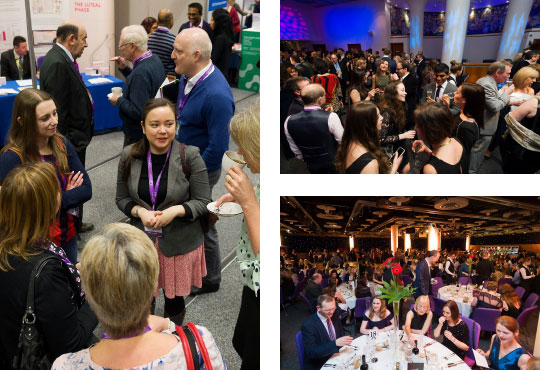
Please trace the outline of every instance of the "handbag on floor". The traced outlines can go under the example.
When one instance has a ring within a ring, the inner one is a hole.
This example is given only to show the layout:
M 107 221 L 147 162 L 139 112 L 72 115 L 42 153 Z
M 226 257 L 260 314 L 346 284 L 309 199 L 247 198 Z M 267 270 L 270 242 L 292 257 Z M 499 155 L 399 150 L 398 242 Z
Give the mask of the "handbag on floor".
M 188 323 L 182 327 L 176 325 L 176 331 L 181 340 L 188 370 L 199 370 L 201 367 L 204 364 L 206 370 L 213 370 L 206 346 L 199 332 L 193 323 Z M 203 362 L 203 364 L 199 364 L 199 357 L 197 351 L 198 346 Z
M 35 325 L 37 318 L 34 309 L 34 287 L 39 275 L 46 264 L 51 260 L 56 259 L 53 255 L 40 255 L 37 260 L 31 273 L 29 282 L 25 313 L 22 320 L 22 325 L 19 338 L 17 350 L 12 363 L 12 369 L 23 370 L 41 370 L 50 369 L 52 364 L 48 358 L 46 353 L 42 335 L 40 334 Z

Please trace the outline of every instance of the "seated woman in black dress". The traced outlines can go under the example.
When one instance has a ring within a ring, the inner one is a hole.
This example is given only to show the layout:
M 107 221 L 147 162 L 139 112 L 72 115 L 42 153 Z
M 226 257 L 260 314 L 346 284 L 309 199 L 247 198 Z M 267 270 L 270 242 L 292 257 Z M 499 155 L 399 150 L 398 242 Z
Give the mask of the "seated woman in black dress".
M 502 310 L 501 315 L 509 316 L 517 319 L 521 311 L 522 303 L 520 298 L 515 292 L 513 287 L 509 284 L 500 284 L 499 291 L 501 295 L 502 303 Z
M 404 330 L 408 337 L 410 343 L 414 345 L 414 336 L 411 334 L 416 334 L 427 335 L 429 330 L 430 325 L 432 321 L 433 314 L 430 309 L 430 301 L 428 295 L 420 295 L 416 300 L 414 305 L 414 309 L 409 311 L 406 316 L 406 320 L 404 326 Z
M 375 296 L 373 289 L 373 287 L 369 287 L 367 278 L 365 275 L 360 277 L 357 280 L 357 285 L 355 290 L 355 294 L 356 298 L 372 297 Z
M 386 307 L 385 301 L 379 298 L 374 298 L 372 301 L 371 308 L 364 313 L 363 319 L 360 331 L 361 334 L 369 334 L 370 330 L 387 331 L 394 329 L 393 319 L 393 315 Z
M 457 139 L 450 137 L 453 131 L 454 119 L 448 108 L 439 103 L 424 103 L 414 111 L 415 128 L 418 135 L 421 140 L 414 141 L 412 147 L 418 153 L 424 152 L 428 154 L 429 158 L 421 171 L 425 174 L 458 174 L 465 173 L 464 169 L 467 169 L 468 158 L 461 143 Z M 409 166 L 407 165 L 403 172 L 408 172 Z
M 464 82 L 455 93 L 454 98 L 454 102 L 460 109 L 460 115 L 457 117 L 456 136 L 463 146 L 466 156 L 470 158 L 471 149 L 474 144 L 479 138 L 480 132 L 484 127 L 485 95 L 484 88 L 480 85 L 474 83 Z M 443 104 L 448 107 L 450 102 L 448 97 L 443 97 Z M 468 173 L 468 163 L 466 164 L 467 169 L 462 172 Z
M 442 344 L 455 353 L 462 359 L 464 359 L 465 355 L 469 348 L 469 336 L 468 327 L 464 321 L 462 321 L 459 315 L 459 309 L 455 301 L 449 300 L 443 305 L 442 312 L 443 316 L 440 317 L 438 326 L 434 329 L 434 338 L 437 338 L 443 335 L 443 339 Z
M 475 296 L 471 304 L 472 307 L 479 308 L 502 309 L 503 304 L 501 299 L 496 291 L 497 291 L 497 283 L 491 280 L 486 286 L 487 292 L 480 292 L 476 298 Z
M 336 155 L 336 167 L 340 173 L 363 174 L 395 173 L 402 159 L 402 156 L 395 158 L 392 168 L 387 157 L 380 147 L 379 131 L 381 130 L 382 118 L 376 105 L 369 102 L 359 102 L 351 105 L 347 112 L 346 121 L 342 138 L 341 144 Z

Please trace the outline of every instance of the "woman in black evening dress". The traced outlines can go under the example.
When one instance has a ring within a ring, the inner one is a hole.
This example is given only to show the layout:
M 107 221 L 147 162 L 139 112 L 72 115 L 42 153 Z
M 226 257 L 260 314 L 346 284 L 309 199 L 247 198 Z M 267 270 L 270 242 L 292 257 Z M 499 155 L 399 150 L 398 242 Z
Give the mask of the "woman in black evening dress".
M 340 173 L 364 174 L 395 173 L 402 159 L 402 156 L 395 158 L 392 168 L 387 157 L 380 147 L 379 132 L 382 122 L 382 118 L 376 105 L 370 102 L 358 102 L 352 104 L 348 109 L 346 121 L 342 138 L 341 144 L 336 155 L 336 167 Z
M 465 355 L 469 348 L 469 336 L 468 327 L 466 323 L 460 319 L 459 313 L 459 309 L 455 301 L 449 300 L 444 305 L 442 309 L 443 316 L 440 317 L 438 326 L 434 329 L 434 339 L 442 335 L 443 335 L 443 339 L 442 344 L 461 358 L 464 359 Z

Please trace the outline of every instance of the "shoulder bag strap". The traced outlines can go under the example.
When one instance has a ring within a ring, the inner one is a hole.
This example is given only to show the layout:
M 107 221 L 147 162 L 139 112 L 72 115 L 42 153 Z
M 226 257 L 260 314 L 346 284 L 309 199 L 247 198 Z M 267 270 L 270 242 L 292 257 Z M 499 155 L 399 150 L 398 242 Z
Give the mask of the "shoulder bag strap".
M 181 340 L 187 367 L 188 370 L 195 370 L 194 365 L 193 358 L 193 354 L 190 348 L 190 345 L 182 327 L 178 326 L 176 326 L 176 331 Z M 196 350 L 195 353 L 196 355 Z
M 191 331 L 196 340 L 202 357 L 206 368 L 206 370 L 213 370 L 213 369 L 208 353 L 206 346 L 200 334 L 197 329 L 193 323 L 190 322 L 186 324 L 186 325 Z
M 200 369 L 199 356 L 198 357 L 197 347 L 195 341 L 195 339 L 191 331 L 185 326 L 183 326 L 182 329 L 189 344 L 194 365 L 194 367 L 196 370 Z
M 14 147 L 11 147 L 8 149 L 12 151 L 18 155 L 21 161 L 21 164 L 24 164 L 24 158 L 21 152 L 18 148 Z
M 181 161 L 182 169 L 187 180 L 189 181 L 191 173 L 191 169 L 189 164 L 187 163 L 186 159 L 185 150 L 186 146 L 184 143 L 180 143 L 180 157 Z
M 35 323 L 34 304 L 34 291 L 35 283 L 39 276 L 42 270 L 49 260 L 55 259 L 55 257 L 48 254 L 47 256 L 40 258 L 36 264 L 35 264 L 30 277 L 27 295 L 26 307 L 25 314 L 23 318 L 23 322 L 26 322 L 28 314 L 33 316 L 33 320 Z

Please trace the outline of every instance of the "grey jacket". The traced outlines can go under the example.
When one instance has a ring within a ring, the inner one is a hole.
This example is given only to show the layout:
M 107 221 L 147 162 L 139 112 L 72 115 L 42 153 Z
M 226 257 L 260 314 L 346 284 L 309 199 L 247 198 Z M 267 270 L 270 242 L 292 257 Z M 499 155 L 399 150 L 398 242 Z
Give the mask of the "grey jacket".
M 432 91 L 430 98 L 435 99 L 436 91 L 436 84 L 434 81 L 433 83 L 427 84 L 424 88 L 420 101 L 424 104 L 427 100 L 427 92 L 428 90 Z M 457 87 L 453 83 L 448 82 L 444 90 L 441 95 L 452 93 L 456 93 L 454 92 L 457 91 Z M 454 117 L 460 115 L 460 108 L 454 103 L 452 98 L 449 109 Z
M 480 134 L 487 136 L 493 135 L 496 131 L 499 118 L 499 112 L 509 103 L 509 95 L 506 93 L 497 89 L 497 82 L 489 75 L 479 79 L 476 83 L 484 87 L 485 93 L 485 103 L 486 105 L 484 123 L 484 129 L 481 129 Z
M 185 150 L 186 163 L 191 166 L 191 175 L 188 183 L 182 168 L 180 154 L 180 144 L 174 139 L 168 166 L 167 191 L 164 201 L 155 208 L 159 210 L 163 210 L 171 206 L 183 204 L 188 206 L 192 212 L 192 218 L 188 219 L 177 217 L 168 225 L 163 228 L 163 235 L 159 240 L 159 246 L 164 255 L 168 257 L 185 254 L 199 247 L 203 242 L 203 234 L 199 219 L 207 213 L 206 205 L 211 201 L 207 170 L 197 147 L 187 146 Z M 131 168 L 128 181 L 124 181 L 123 170 L 124 164 L 130 153 L 132 145 L 128 145 L 122 152 L 118 169 L 116 200 L 117 207 L 131 219 L 130 223 L 144 231 L 144 227 L 141 220 L 131 216 L 131 208 L 127 206 L 133 201 L 146 209 L 153 208 L 138 196 L 138 188 L 143 160 L 133 158 L 131 162 Z

